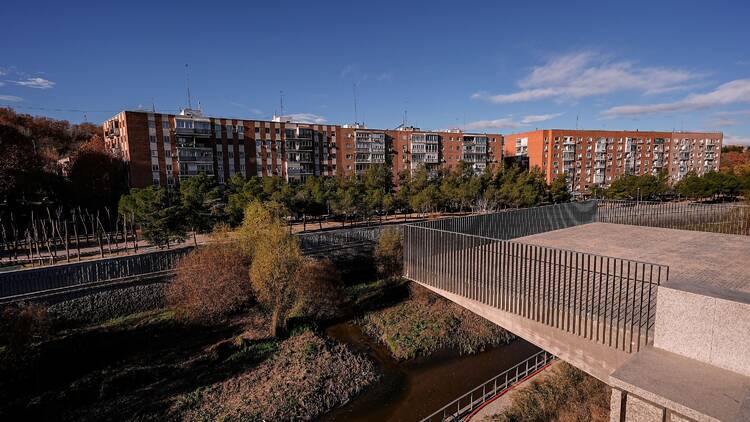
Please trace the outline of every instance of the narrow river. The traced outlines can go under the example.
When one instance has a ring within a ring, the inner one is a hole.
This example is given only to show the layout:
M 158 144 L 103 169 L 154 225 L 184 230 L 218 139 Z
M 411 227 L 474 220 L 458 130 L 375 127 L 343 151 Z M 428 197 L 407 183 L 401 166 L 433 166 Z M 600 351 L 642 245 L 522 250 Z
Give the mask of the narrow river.
M 419 358 L 406 362 L 399 362 L 393 359 L 386 348 L 363 334 L 358 326 L 349 322 L 332 325 L 326 331 L 330 337 L 347 344 L 355 350 L 366 353 L 377 362 L 383 377 L 374 385 L 347 404 L 323 416 L 320 420 L 329 422 L 370 421 L 402 421 L 407 422 L 418 421 L 482 382 L 525 359 L 540 350 L 534 345 L 519 339 L 510 344 L 491 349 L 472 356 L 458 356 L 454 353 L 439 353 L 428 358 Z

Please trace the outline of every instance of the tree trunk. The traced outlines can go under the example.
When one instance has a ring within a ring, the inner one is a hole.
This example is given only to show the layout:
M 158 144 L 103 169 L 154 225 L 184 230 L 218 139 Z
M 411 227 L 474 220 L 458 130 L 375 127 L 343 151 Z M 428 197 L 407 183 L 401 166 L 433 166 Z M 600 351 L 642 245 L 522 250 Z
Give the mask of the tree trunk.
M 197 231 L 193 230 L 193 234 L 194 246 L 196 247 L 198 246 L 197 241 L 196 232 Z
M 270 332 L 272 337 L 276 338 L 281 332 L 282 327 L 281 320 L 281 316 L 280 305 L 277 304 L 274 308 L 271 317 L 271 323 Z

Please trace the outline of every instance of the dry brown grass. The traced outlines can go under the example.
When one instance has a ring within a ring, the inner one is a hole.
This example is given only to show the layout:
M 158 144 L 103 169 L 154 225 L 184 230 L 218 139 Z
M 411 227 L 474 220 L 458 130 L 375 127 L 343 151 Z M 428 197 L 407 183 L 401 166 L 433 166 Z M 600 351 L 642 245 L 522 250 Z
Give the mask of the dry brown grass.
M 346 347 L 323 339 L 308 331 L 292 337 L 282 342 L 273 358 L 240 375 L 198 391 L 184 395 L 177 399 L 173 408 L 173 416 L 183 420 L 212 420 L 275 421 L 310 420 L 347 401 L 377 378 L 373 364 L 363 356 L 355 355 Z
M 498 326 L 438 296 L 419 286 L 413 285 L 411 299 L 394 306 L 367 314 L 364 319 L 364 330 L 385 344 L 396 359 L 409 359 L 419 356 L 429 355 L 440 349 L 453 349 L 462 354 L 471 354 L 481 351 L 490 346 L 506 343 L 512 339 L 512 335 Z
M 521 390 L 513 397 L 511 407 L 501 414 L 493 416 L 488 420 L 498 422 L 518 422 L 522 421 L 539 422 L 553 421 L 562 422 L 605 422 L 609 420 L 610 389 L 607 385 L 566 363 L 561 362 L 548 377 L 541 381 L 533 381 L 528 387 Z
M 15 354 L 21 354 L 30 344 L 42 340 L 49 332 L 50 328 L 50 324 L 45 306 L 31 303 L 22 303 L 5 307 L 0 315 L 0 345 L 5 345 L 10 353 Z
M 166 291 L 166 298 L 168 305 L 174 308 L 176 319 L 187 322 L 208 323 L 221 320 L 251 299 L 251 288 L 248 276 L 248 261 L 237 246 L 225 244 L 214 244 L 197 249 L 181 259 L 177 267 L 177 275 Z

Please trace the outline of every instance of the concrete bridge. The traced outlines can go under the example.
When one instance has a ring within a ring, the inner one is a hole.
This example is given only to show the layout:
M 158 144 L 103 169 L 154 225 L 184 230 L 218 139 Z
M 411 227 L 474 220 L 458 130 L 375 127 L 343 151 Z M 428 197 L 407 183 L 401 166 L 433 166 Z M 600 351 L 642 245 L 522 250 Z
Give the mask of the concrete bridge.
M 612 386 L 611 421 L 750 421 L 750 269 L 750 207 L 732 204 L 644 203 L 613 201 L 589 201 L 408 225 L 404 228 L 406 277 L 490 320 Z

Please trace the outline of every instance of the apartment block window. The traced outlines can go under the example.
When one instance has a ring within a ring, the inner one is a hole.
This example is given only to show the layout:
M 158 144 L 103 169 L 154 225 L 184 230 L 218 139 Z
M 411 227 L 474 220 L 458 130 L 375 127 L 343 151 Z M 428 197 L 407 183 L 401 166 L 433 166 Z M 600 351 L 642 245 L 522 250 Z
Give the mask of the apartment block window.
M 172 166 L 171 164 L 167 164 L 166 167 L 167 172 L 172 172 Z
M 152 135 L 149 135 L 149 141 L 152 143 L 156 143 L 156 136 Z
M 278 135 L 280 134 L 280 130 L 279 128 L 275 128 L 275 134 Z
M 221 132 L 221 126 L 219 125 L 215 125 L 214 128 L 214 130 L 217 136 L 220 136 Z
M 149 120 L 148 123 L 148 127 L 151 128 L 155 128 L 155 121 Z
M 238 125 L 237 128 L 237 133 L 240 134 L 244 134 L 244 126 L 240 125 Z
M 233 132 L 233 126 L 231 124 L 227 124 L 229 125 L 226 125 L 226 129 L 228 135 L 229 134 Z
M 170 141 L 170 137 L 166 135 L 164 135 L 163 138 L 163 142 L 165 143 L 169 143 Z
M 165 157 L 171 158 L 172 156 L 172 151 L 170 150 L 166 150 L 165 153 Z
M 162 128 L 165 129 L 169 129 L 169 122 L 165 120 L 163 120 L 162 123 Z
M 152 171 L 159 171 L 159 165 L 157 164 L 152 164 Z
M 152 150 L 151 153 L 152 151 L 152 156 L 155 157 L 159 156 L 158 155 L 158 151 L 156 150 Z
M 255 127 L 255 133 L 258 134 L 260 133 L 260 127 Z
M 265 130 L 265 134 L 270 134 L 270 128 L 266 127 Z

